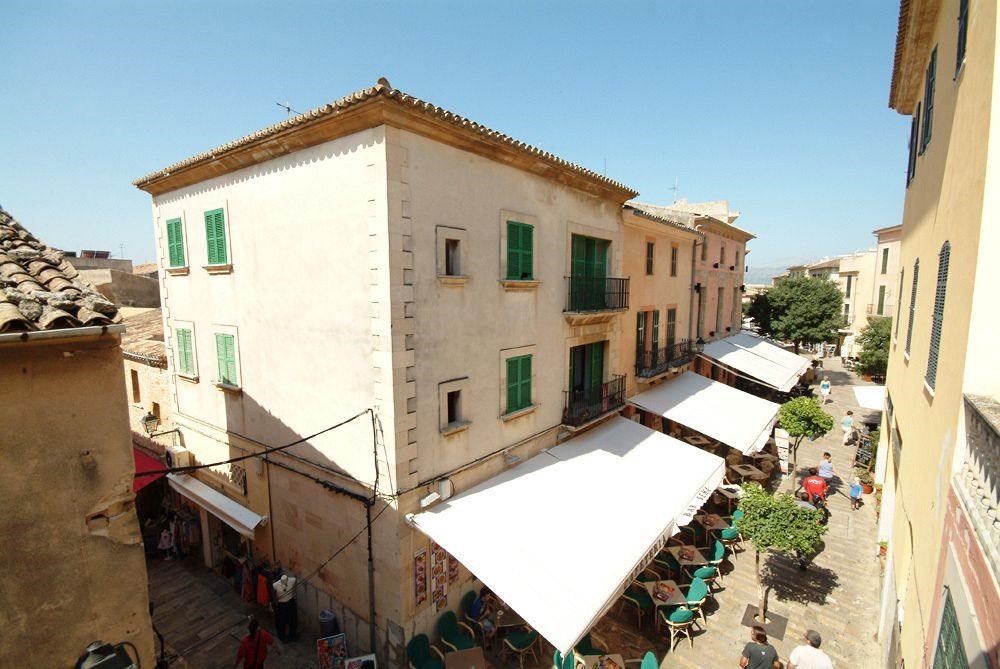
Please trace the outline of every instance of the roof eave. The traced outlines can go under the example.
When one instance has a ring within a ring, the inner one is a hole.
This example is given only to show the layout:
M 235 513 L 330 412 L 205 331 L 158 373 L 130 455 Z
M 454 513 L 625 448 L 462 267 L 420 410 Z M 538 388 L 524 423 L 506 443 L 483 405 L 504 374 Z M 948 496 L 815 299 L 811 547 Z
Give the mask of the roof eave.
M 888 106 L 900 113 L 906 115 L 913 113 L 922 83 L 926 63 L 930 50 L 938 11 L 941 4 L 940 0 L 901 0 Z
M 325 142 L 381 125 L 397 127 L 522 169 L 621 204 L 639 194 L 627 186 L 512 138 L 380 84 L 335 103 L 330 104 L 153 173 L 132 182 L 136 187 L 155 196 L 169 192 Z

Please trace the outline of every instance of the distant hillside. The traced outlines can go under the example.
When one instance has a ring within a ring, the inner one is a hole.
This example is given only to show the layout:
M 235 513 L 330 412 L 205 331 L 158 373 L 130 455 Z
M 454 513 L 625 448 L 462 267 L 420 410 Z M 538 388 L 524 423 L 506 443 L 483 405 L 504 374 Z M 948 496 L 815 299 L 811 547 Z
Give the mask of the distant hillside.
M 745 282 L 748 284 L 770 284 L 773 277 L 787 271 L 787 265 L 780 267 L 752 267 L 745 273 Z

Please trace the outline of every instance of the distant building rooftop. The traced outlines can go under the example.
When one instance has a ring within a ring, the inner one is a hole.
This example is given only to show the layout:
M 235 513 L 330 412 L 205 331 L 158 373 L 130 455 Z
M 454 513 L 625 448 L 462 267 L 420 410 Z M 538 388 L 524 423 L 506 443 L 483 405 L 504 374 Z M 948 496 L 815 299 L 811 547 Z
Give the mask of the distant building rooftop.
M 0 208 L 0 333 L 63 329 L 119 323 L 121 319 L 116 306 L 80 277 L 76 270 L 64 258 L 63 253 L 49 247 L 37 239 L 6 211 Z
M 122 337 L 121 345 L 124 357 L 158 367 L 166 368 L 167 361 L 162 318 L 162 312 L 160 308 L 143 309 L 126 307 L 122 309 L 126 330 Z

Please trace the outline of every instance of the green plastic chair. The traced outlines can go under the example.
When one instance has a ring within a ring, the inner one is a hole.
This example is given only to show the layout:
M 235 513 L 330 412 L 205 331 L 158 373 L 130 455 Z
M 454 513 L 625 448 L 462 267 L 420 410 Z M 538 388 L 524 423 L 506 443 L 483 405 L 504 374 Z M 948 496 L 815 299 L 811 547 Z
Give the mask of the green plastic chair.
M 475 636 L 474 631 L 466 624 L 458 621 L 455 613 L 449 610 L 439 618 L 437 624 L 437 629 L 443 644 L 452 651 L 469 649 L 476 645 Z
M 461 598 L 460 609 L 464 617 L 465 621 L 473 630 L 474 634 L 477 633 L 482 636 L 484 645 L 486 641 L 485 634 L 481 621 L 475 619 L 471 614 L 471 608 L 477 597 L 477 593 L 472 589 Z
M 531 630 L 521 629 L 508 633 L 503 639 L 504 649 L 514 652 L 518 655 L 519 665 L 521 669 L 523 669 L 523 659 L 526 654 L 530 652 L 535 661 L 538 662 L 538 657 L 535 651 L 536 642 L 538 638 L 538 632 Z
M 691 572 L 692 580 L 698 578 L 705 582 L 708 588 L 708 595 L 714 598 L 714 594 L 712 587 L 718 575 L 718 570 L 715 566 L 707 565 L 708 566 L 703 566 Z
M 703 605 L 709 594 L 709 590 L 707 584 L 702 578 L 694 577 L 689 587 L 686 598 L 687 602 L 687 608 L 694 613 L 700 613 L 703 620 L 707 627 L 707 616 L 704 610 Z
M 596 646 L 593 643 L 591 634 L 587 633 L 574 648 L 574 652 L 579 655 L 603 655 L 607 654 L 607 650 Z
M 693 648 L 693 640 L 691 634 L 691 628 L 695 621 L 695 614 L 690 609 L 680 606 L 670 610 L 666 607 L 662 607 L 658 610 L 657 631 L 660 629 L 661 623 L 666 624 L 670 632 L 670 651 L 675 649 L 677 641 L 684 635 L 688 638 L 690 646 Z
M 667 570 L 669 576 L 680 573 L 681 566 L 670 552 L 661 552 L 654 558 L 653 562 L 654 566 Z
M 557 669 L 575 669 L 575 659 L 572 652 L 563 657 L 559 650 L 555 650 L 553 656 L 553 666 Z
M 633 605 L 636 609 L 638 620 L 638 626 L 642 628 L 642 619 L 643 613 L 651 610 L 655 607 L 652 598 L 643 586 L 636 584 L 632 584 L 627 588 L 623 594 L 619 611 L 621 611 L 626 603 Z
M 443 656 L 438 649 L 430 644 L 427 636 L 423 634 L 419 634 L 412 638 L 406 647 L 406 653 L 409 666 L 413 669 L 444 669 Z
M 720 533 L 721 540 L 724 546 L 728 547 L 732 552 L 734 559 L 738 554 L 736 549 L 737 545 L 742 546 L 742 537 L 740 532 L 736 525 L 737 521 L 744 517 L 744 512 L 740 510 L 736 510 L 731 519 L 731 524 L 729 528 L 723 529 Z
M 644 656 L 640 665 L 640 669 L 659 669 L 659 663 L 656 657 L 653 652 L 647 651 Z

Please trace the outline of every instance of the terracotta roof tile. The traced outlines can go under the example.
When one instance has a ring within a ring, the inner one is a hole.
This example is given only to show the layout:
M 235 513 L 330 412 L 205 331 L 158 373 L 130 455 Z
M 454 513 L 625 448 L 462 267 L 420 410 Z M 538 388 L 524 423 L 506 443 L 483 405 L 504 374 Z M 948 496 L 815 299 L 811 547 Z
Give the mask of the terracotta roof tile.
M 0 333 L 22 331 L 63 329 L 91 325 L 103 325 L 120 322 L 121 318 L 115 305 L 107 300 L 89 284 L 79 279 L 76 271 L 63 260 L 62 253 L 50 248 L 33 236 L 5 210 L 0 209 Z
M 354 107 L 377 97 L 383 97 L 459 128 L 472 131 L 490 139 L 500 142 L 541 160 L 561 167 L 619 190 L 629 192 L 634 196 L 638 193 L 622 183 L 607 177 L 483 125 L 396 89 L 384 78 L 380 78 L 375 86 L 363 89 L 330 103 L 260 130 L 256 132 L 179 162 L 135 180 L 132 184 L 140 188 L 152 181 L 196 164 L 218 159 L 228 152 L 282 133 L 294 127 L 309 124 L 344 112 Z
M 163 330 L 162 311 L 158 308 L 136 310 L 125 317 L 126 331 L 122 338 L 122 348 L 126 358 L 165 368 L 166 364 L 166 350 Z

